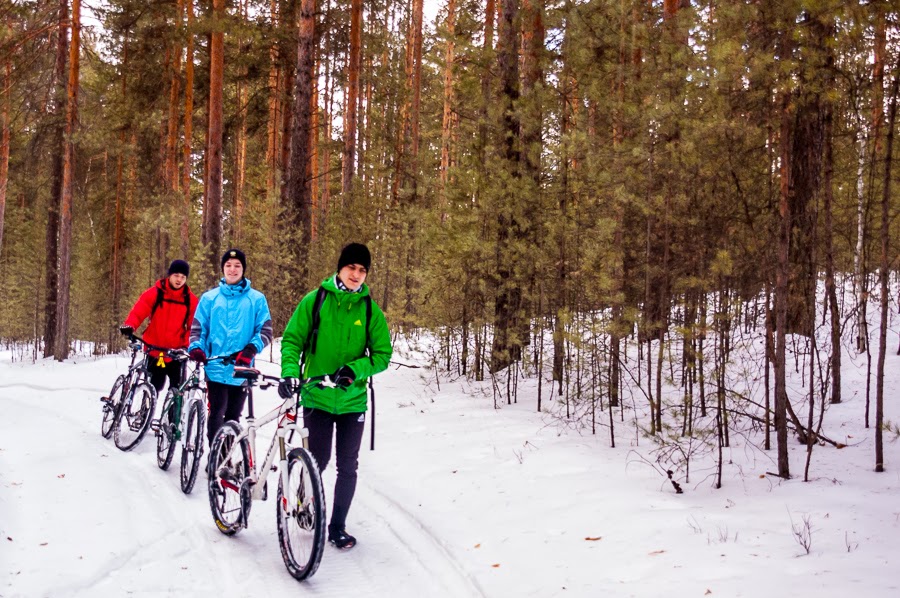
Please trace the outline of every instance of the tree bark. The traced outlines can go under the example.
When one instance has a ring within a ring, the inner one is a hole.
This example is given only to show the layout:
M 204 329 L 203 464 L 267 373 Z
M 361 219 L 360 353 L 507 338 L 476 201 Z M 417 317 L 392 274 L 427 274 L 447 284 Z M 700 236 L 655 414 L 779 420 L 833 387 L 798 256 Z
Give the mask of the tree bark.
M 834 104 L 826 95 L 823 105 L 824 135 L 823 160 L 823 187 L 825 227 L 825 284 L 826 300 L 830 318 L 831 355 L 830 360 L 831 385 L 832 389 L 831 403 L 840 403 L 842 399 L 841 365 L 842 361 L 841 334 L 841 321 L 835 282 L 833 209 L 834 199 L 833 177 L 834 171 Z M 834 64 L 833 50 L 829 46 L 825 64 L 828 89 L 833 88 L 834 78 L 831 74 Z M 826 35 L 830 38 L 834 33 L 833 23 L 826 26 Z
M 521 299 L 521 282 L 515 275 L 515 256 L 511 244 L 519 237 L 518 222 L 513 214 L 515 203 L 518 199 L 514 183 L 521 178 L 521 151 L 519 146 L 520 124 L 515 108 L 519 99 L 518 37 L 519 7 L 518 0 L 502 0 L 501 17 L 498 25 L 498 61 L 501 111 L 499 127 L 502 138 L 500 156 L 507 180 L 500 198 L 501 204 L 497 214 L 498 233 L 496 245 L 496 276 L 498 281 L 494 313 L 494 335 L 491 351 L 490 372 L 495 373 L 520 359 L 522 342 L 516 336 Z
M 65 117 L 68 79 L 66 70 L 69 50 L 69 9 L 68 0 L 59 0 L 58 7 L 57 47 L 54 75 L 56 85 L 53 104 L 53 128 L 52 141 L 53 153 L 51 198 L 48 207 L 48 215 L 46 233 L 46 282 L 44 336 L 44 357 L 54 356 L 56 341 L 57 319 L 59 256 L 59 211 L 62 200 L 65 141 Z
M 182 184 L 183 202 L 180 229 L 181 250 L 183 259 L 188 260 L 190 256 L 190 224 L 192 212 L 191 180 L 192 170 L 192 149 L 194 94 L 194 60 L 193 25 L 194 15 L 193 4 L 194 0 L 184 0 L 186 13 L 186 38 L 185 79 L 185 100 L 183 133 L 184 137 L 183 147 Z
M 56 330 L 54 356 L 56 360 L 62 361 L 69 356 L 69 312 L 71 273 L 71 247 L 73 212 L 74 172 L 75 150 L 74 135 L 77 122 L 77 110 L 80 58 L 80 0 L 72 0 L 72 12 L 71 21 L 72 37 L 69 49 L 69 73 L 67 90 L 65 151 L 63 169 L 63 186 L 60 210 L 59 245 L 60 251 L 58 283 L 59 293 L 56 312 Z
M 222 223 L 223 208 L 222 204 L 223 174 L 222 146 L 223 142 L 223 95 L 225 0 L 213 0 L 212 29 L 210 44 L 210 76 L 208 138 L 207 152 L 208 170 L 206 182 L 207 192 L 207 204 L 206 225 L 208 245 L 207 258 L 213 273 L 217 273 L 220 268 L 219 258 L 221 247 L 223 230 Z
M 776 435 L 778 474 L 785 479 L 790 478 L 790 473 L 787 440 L 787 408 L 788 400 L 786 382 L 786 351 L 788 295 L 788 281 L 790 268 L 789 257 L 791 222 L 791 215 L 789 205 L 789 186 L 791 163 L 791 96 L 789 91 L 783 90 L 781 101 L 780 154 L 779 234 L 778 241 L 775 298 L 776 348 L 775 364 L 774 424 Z M 785 36 L 783 56 L 789 54 L 787 50 L 788 42 Z
M 342 182 L 342 194 L 346 203 L 348 201 L 352 188 L 353 179 L 355 171 L 357 120 L 357 108 L 360 84 L 362 19 L 362 0 L 351 0 L 350 29 L 350 41 L 348 61 L 348 82 L 345 100 L 344 135 Z
M 302 238 L 294 240 L 293 244 L 298 272 L 298 284 L 304 284 L 306 276 L 306 258 L 308 254 L 311 235 L 312 202 L 310 180 L 310 156 L 311 92 L 314 83 L 312 79 L 314 62 L 315 20 L 315 0 L 301 0 L 297 52 L 297 63 L 293 93 L 292 125 L 290 139 L 290 158 L 286 173 L 285 193 L 286 207 L 291 213 L 290 221 L 301 231 Z
M 890 237 L 890 197 L 893 141 L 897 107 L 898 88 L 900 88 L 900 58 L 898 60 L 891 88 L 885 152 L 885 167 L 881 208 L 881 253 L 879 279 L 880 277 L 880 323 L 879 346 L 876 379 L 875 451 L 875 472 L 884 472 L 883 428 L 884 420 L 884 384 L 887 334 L 889 314 L 889 285 L 890 263 L 889 253 Z
M 451 129 L 453 121 L 454 83 L 453 71 L 455 55 L 456 0 L 448 0 L 447 7 L 447 14 L 445 25 L 447 38 L 444 56 L 443 83 L 443 108 L 441 138 L 441 160 L 439 172 L 440 187 L 441 217 L 442 222 L 446 221 L 447 198 L 446 194 L 449 177 L 449 169 L 451 165 Z
M 2 253 L 4 225 L 4 218 L 8 185 L 8 173 L 10 146 L 10 124 L 11 102 L 11 60 L 8 56 L 5 62 L 2 96 L 2 115 L 0 115 L 0 148 L 0 253 Z

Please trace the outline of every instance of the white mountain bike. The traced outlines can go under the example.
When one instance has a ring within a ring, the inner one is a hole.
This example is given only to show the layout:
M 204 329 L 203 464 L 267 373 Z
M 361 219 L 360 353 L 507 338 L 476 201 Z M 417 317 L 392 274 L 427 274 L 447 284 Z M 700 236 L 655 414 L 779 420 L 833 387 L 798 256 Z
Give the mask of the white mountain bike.
M 296 423 L 302 391 L 315 385 L 328 386 L 334 385 L 327 376 L 305 380 L 300 393 L 284 400 L 282 404 L 258 419 L 254 418 L 252 388 L 248 392 L 248 415 L 244 431 L 236 421 L 226 421 L 213 438 L 210 451 L 208 488 L 211 511 L 218 530 L 227 535 L 233 535 L 247 527 L 252 500 L 267 500 L 267 478 L 270 471 L 279 471 L 276 507 L 277 526 L 280 547 L 285 566 L 293 577 L 301 581 L 313 575 L 318 568 L 325 546 L 326 505 L 320 471 L 308 448 L 308 431 Z M 247 380 L 251 387 L 257 385 L 263 389 L 279 384 L 280 378 L 265 375 L 253 368 L 235 367 L 234 376 Z M 277 427 L 264 461 L 259 465 L 256 458 L 256 429 L 277 420 Z M 302 446 L 289 446 L 296 433 Z

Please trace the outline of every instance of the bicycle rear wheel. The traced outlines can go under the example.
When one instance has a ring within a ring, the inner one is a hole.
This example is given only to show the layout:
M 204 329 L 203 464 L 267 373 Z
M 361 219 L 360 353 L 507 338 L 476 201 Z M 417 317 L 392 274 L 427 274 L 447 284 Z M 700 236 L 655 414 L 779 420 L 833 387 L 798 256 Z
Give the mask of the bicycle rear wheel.
M 180 413 L 176 413 L 177 409 L 177 398 L 171 389 L 167 394 L 160 417 L 158 430 L 156 430 L 157 446 L 157 462 L 160 469 L 167 470 L 170 466 L 174 455 L 176 443 L 176 430 L 178 426 L 180 417 Z
M 200 400 L 193 400 L 189 399 L 187 403 L 189 407 L 187 423 L 183 434 L 180 475 L 182 491 L 186 494 L 190 493 L 194 487 L 203 453 L 203 446 L 206 424 L 206 410 L 205 403 Z
M 299 447 L 288 454 L 287 482 L 288 488 L 283 488 L 283 478 L 279 478 L 276 506 L 278 536 L 282 555 L 286 568 L 293 577 L 301 581 L 313 575 L 319 566 L 325 546 L 325 530 L 326 508 L 322 481 L 318 467 L 308 450 Z
M 129 393 L 120 407 L 114 433 L 115 445 L 123 451 L 130 451 L 140 443 L 150 426 L 150 421 L 153 415 L 157 398 L 155 388 L 146 381 L 140 381 Z
M 240 443 L 240 447 L 236 447 L 235 443 L 241 432 L 239 425 L 232 421 L 227 421 L 214 437 L 210 452 L 208 473 L 209 477 L 208 488 L 210 506 L 214 520 L 219 530 L 225 535 L 233 535 L 245 527 L 241 494 L 242 483 L 249 475 L 250 452 L 249 443 L 245 437 Z
M 122 396 L 127 378 L 125 375 L 119 375 L 115 381 L 109 394 L 108 399 L 103 402 L 103 415 L 101 425 L 101 433 L 103 437 L 108 439 L 112 436 L 117 418 L 117 411 L 122 401 Z

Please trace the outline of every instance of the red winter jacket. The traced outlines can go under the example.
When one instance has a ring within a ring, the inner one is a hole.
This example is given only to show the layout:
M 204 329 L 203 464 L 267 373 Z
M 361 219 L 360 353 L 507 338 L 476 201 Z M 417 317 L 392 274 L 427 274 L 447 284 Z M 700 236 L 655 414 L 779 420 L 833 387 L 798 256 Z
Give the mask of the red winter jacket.
M 143 293 L 135 304 L 125 321 L 125 325 L 137 329 L 147 318 L 152 317 L 143 335 L 147 343 L 169 349 L 186 348 L 190 340 L 190 330 L 198 300 L 186 284 L 179 290 L 170 289 L 167 279 L 159 279 L 156 284 Z M 154 312 L 153 309 L 158 300 L 160 289 L 163 294 L 163 299 Z M 189 302 L 189 311 L 186 316 L 186 295 Z M 157 357 L 160 352 L 154 351 L 150 354 Z

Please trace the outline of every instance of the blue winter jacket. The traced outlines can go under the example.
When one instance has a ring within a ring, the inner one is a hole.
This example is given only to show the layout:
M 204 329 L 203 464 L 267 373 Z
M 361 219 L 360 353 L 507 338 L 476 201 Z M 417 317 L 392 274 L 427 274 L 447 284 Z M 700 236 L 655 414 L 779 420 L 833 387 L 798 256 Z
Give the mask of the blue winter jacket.
M 210 357 L 237 353 L 251 342 L 260 353 L 272 340 L 272 327 L 271 316 L 265 295 L 251 287 L 250 280 L 245 278 L 234 285 L 227 284 L 223 277 L 218 287 L 208 291 L 201 296 L 193 321 L 189 350 L 200 348 Z M 236 386 L 242 385 L 244 381 L 233 377 L 233 365 L 225 365 L 220 361 L 211 361 L 206 368 L 207 379 L 218 383 Z

